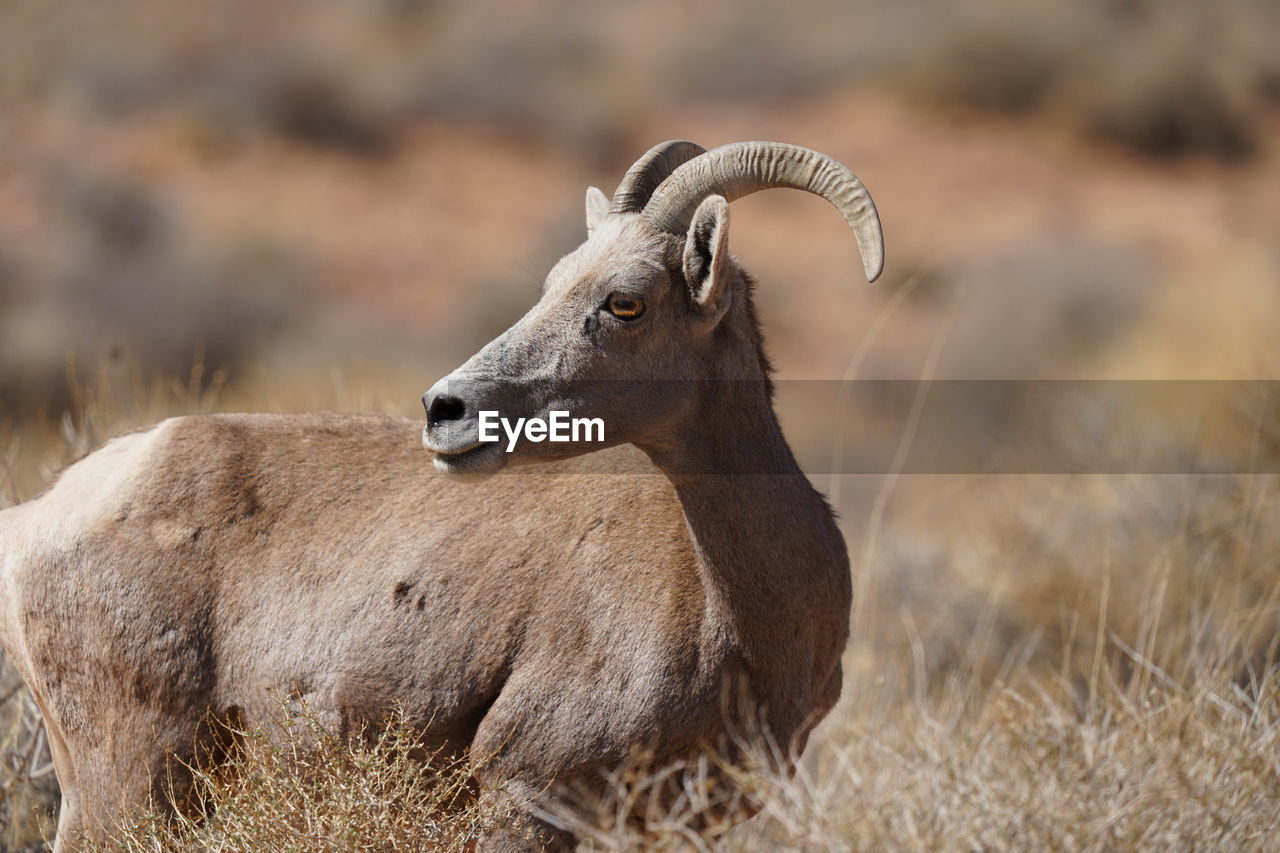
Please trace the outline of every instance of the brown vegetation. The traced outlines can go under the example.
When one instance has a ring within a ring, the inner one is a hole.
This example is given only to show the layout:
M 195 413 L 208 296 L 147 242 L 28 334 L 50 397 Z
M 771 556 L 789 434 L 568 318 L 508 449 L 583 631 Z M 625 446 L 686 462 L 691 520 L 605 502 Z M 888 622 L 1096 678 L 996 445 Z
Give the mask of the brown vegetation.
M 478 803 L 467 771 L 460 763 L 424 754 L 414 732 L 400 717 L 391 717 L 383 727 L 348 740 L 333 735 L 308 709 L 281 703 L 281 718 L 271 728 L 227 728 L 224 733 L 231 755 L 214 773 L 196 768 L 197 805 L 174 821 L 156 811 L 142 816 L 136 824 L 122 827 L 114 842 L 87 849 L 137 851 L 202 851 L 281 850 L 316 851 L 469 850 L 476 836 L 503 820 L 507 815 Z

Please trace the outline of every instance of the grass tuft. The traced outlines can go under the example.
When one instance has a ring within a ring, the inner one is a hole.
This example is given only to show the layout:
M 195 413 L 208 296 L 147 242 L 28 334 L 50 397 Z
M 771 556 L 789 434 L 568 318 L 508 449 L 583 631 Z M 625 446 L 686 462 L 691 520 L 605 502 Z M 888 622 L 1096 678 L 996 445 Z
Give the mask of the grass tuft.
M 399 712 L 376 730 L 367 729 L 350 738 L 332 732 L 316 712 L 282 703 L 282 719 L 274 726 L 249 728 L 227 727 L 228 758 L 212 767 L 190 767 L 196 783 L 190 807 L 173 814 L 170 809 L 152 807 L 134 823 L 121 828 L 114 842 L 90 848 L 105 851 L 239 851 L 258 850 L 323 851 L 468 850 L 479 835 L 501 824 L 510 807 L 479 800 L 468 759 L 424 751 L 420 737 Z

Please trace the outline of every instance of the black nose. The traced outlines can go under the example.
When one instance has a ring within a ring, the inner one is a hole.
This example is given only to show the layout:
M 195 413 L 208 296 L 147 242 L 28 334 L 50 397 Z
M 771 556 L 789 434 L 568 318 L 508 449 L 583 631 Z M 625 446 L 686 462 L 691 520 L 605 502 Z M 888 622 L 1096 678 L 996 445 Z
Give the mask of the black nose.
M 461 420 L 465 417 L 466 411 L 465 403 L 459 398 L 443 393 L 432 394 L 429 390 L 423 397 L 423 402 L 429 425 L 449 421 Z

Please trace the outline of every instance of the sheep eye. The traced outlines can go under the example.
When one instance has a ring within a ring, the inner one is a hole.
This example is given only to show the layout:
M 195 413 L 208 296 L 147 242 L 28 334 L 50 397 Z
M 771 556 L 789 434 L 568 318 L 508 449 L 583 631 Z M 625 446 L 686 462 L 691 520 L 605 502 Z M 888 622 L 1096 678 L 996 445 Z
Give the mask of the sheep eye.
M 644 303 L 641 299 L 614 292 L 608 298 L 606 305 L 607 310 L 616 317 L 625 320 L 632 320 L 638 318 L 644 313 L 645 307 Z

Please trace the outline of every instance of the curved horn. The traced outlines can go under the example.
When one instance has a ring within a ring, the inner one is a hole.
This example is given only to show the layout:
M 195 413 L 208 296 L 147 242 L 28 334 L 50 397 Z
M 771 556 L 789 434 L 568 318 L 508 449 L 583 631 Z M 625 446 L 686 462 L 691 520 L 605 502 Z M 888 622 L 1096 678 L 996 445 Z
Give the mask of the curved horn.
M 874 281 L 883 269 L 883 234 L 875 206 L 866 188 L 853 172 L 834 159 L 807 148 L 775 142 L 741 142 L 718 147 L 677 168 L 653 193 L 643 211 L 644 218 L 657 229 L 682 236 L 686 234 L 691 218 L 699 203 L 708 195 L 718 194 L 731 201 L 761 190 L 777 187 L 799 189 L 821 196 L 837 208 L 854 231 L 868 281 Z
M 706 149 L 694 143 L 681 140 L 670 140 L 654 146 L 629 169 L 613 195 L 610 213 L 636 213 L 642 211 L 656 188 L 678 167 L 704 153 Z

